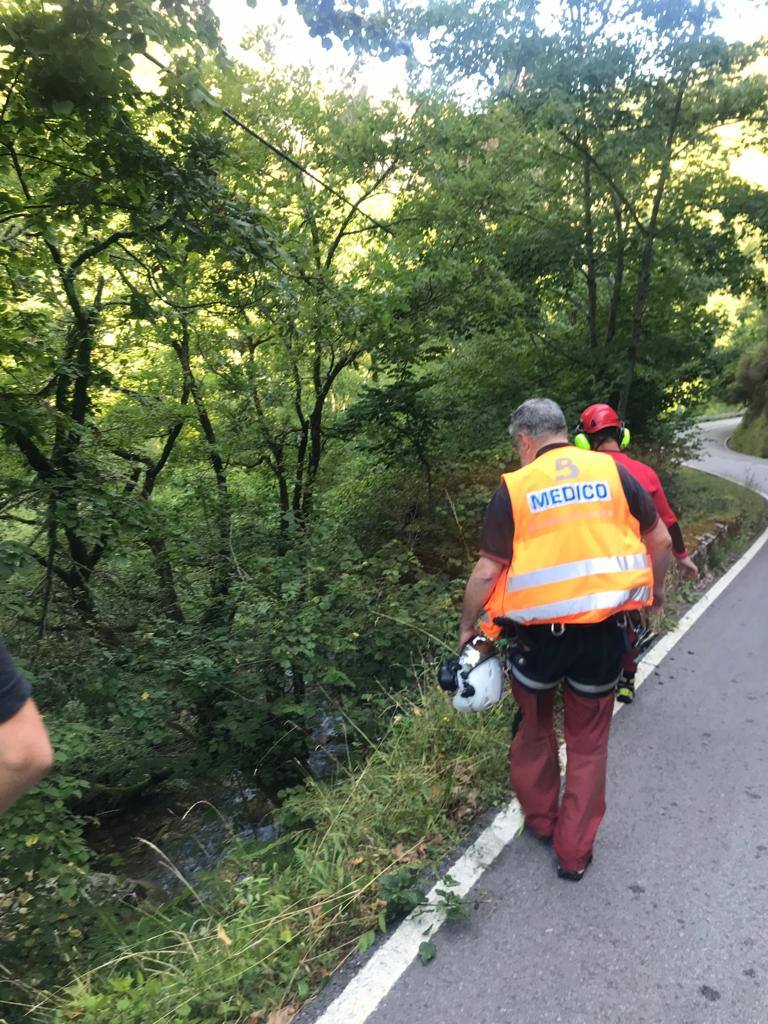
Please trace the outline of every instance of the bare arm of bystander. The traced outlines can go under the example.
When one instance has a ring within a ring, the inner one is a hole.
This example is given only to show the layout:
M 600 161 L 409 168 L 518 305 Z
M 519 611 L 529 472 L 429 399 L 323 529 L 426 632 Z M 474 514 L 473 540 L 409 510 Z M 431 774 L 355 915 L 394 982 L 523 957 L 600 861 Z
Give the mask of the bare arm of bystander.
M 48 772 L 53 762 L 53 755 L 45 726 L 33 700 L 29 698 L 12 717 L 0 724 L 0 815 L 17 799 Z

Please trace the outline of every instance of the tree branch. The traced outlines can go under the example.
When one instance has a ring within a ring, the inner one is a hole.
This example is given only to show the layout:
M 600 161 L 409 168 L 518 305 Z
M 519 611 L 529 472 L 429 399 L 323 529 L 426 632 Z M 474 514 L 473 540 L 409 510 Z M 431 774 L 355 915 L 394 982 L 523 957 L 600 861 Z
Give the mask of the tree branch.
M 75 271 L 85 263 L 110 247 L 120 240 L 137 237 L 137 232 L 130 230 L 120 230 L 114 232 L 101 241 L 84 250 L 66 267 L 65 272 L 69 275 L 73 275 Z
M 3 123 L 12 96 L 21 73 L 25 62 L 21 62 L 13 79 L 9 86 L 8 90 L 2 110 L 0 114 L 0 123 Z
M 86 322 L 85 314 L 74 286 L 72 276 L 67 273 L 61 253 L 56 244 L 43 235 L 43 240 L 56 267 L 69 304 L 81 330 Z M 27 185 L 19 159 L 14 146 L 9 142 L 5 142 L 4 146 L 10 155 L 14 170 L 28 204 L 32 202 L 32 195 Z
M 147 472 L 142 490 L 142 497 L 149 498 L 152 493 L 158 477 L 168 462 L 185 422 L 182 416 L 169 429 L 160 457 Z M 185 379 L 182 386 L 181 404 L 185 406 L 188 402 L 190 395 L 189 382 Z
M 50 567 L 52 572 L 69 588 L 73 588 L 69 573 L 54 565 Z M 49 566 L 48 559 L 31 550 L 28 552 L 30 557 L 44 567 L 48 572 Z
M 611 190 L 621 201 L 628 211 L 640 230 L 645 234 L 648 229 L 638 215 L 635 206 L 618 185 L 613 178 L 591 152 L 588 147 L 584 146 L 579 140 L 570 136 L 564 129 L 560 129 L 559 133 L 562 138 L 589 160 L 591 164 L 598 172 L 608 185 Z
M 332 262 L 336 252 L 347 231 L 349 225 L 357 213 L 362 203 L 374 193 L 378 188 L 395 169 L 397 165 L 393 160 L 388 167 L 379 175 L 369 189 L 365 191 L 353 205 L 342 222 L 341 226 L 329 248 L 324 265 L 326 270 L 330 268 Z

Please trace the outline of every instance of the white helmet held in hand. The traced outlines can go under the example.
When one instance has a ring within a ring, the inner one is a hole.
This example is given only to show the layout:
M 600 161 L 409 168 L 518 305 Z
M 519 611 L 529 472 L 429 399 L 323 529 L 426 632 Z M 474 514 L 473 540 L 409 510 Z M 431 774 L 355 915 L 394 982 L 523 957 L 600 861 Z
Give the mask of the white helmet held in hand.
M 500 701 L 504 691 L 504 675 L 494 644 L 485 637 L 481 635 L 473 638 L 463 647 L 458 659 L 452 659 L 452 669 L 455 665 L 455 687 L 449 687 L 454 691 L 453 706 L 459 712 L 486 710 Z M 442 688 L 449 689 L 444 684 L 441 678 Z

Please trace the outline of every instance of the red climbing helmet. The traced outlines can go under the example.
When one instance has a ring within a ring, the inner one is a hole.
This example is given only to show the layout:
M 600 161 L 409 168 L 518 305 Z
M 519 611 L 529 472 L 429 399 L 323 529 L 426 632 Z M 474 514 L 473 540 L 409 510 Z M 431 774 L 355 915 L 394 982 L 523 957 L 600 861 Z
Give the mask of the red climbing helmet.
M 588 407 L 581 413 L 579 427 L 584 433 L 589 434 L 608 428 L 614 427 L 621 429 L 623 425 L 616 411 L 606 403 L 598 403 Z
M 616 428 L 619 432 L 617 440 L 621 450 L 627 449 L 631 438 L 629 429 L 623 424 L 615 410 L 606 403 L 597 403 L 586 408 L 582 413 L 575 431 L 573 441 L 576 447 L 588 451 L 591 447 L 589 436 L 610 428 Z

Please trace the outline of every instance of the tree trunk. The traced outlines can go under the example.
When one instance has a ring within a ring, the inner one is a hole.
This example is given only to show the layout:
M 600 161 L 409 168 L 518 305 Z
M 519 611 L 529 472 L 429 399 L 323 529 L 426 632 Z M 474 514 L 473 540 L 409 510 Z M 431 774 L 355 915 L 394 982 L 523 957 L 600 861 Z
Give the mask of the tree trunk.
M 157 536 L 151 536 L 146 542 L 148 547 L 154 556 L 154 563 L 157 574 L 162 606 L 165 613 L 170 619 L 180 624 L 184 622 L 184 616 L 181 608 L 175 583 L 171 561 L 164 538 Z
M 588 303 L 588 322 L 590 346 L 596 349 L 598 344 L 597 315 L 597 282 L 595 260 L 594 235 L 592 216 L 591 163 L 586 140 L 584 140 L 585 151 L 583 158 L 583 190 L 584 212 L 584 231 Z
M 616 334 L 623 282 L 625 253 L 625 236 L 622 218 L 622 209 L 620 199 L 612 192 L 614 215 L 616 227 L 616 254 L 613 285 L 608 316 L 605 339 L 605 345 L 610 346 Z
M 210 603 L 202 618 L 203 624 L 230 626 L 234 613 L 230 598 L 230 587 L 232 574 L 231 557 L 229 548 L 231 532 L 231 509 L 229 497 L 227 475 L 214 430 L 199 383 L 192 372 L 190 350 L 190 335 L 188 322 L 181 320 L 181 341 L 172 341 L 184 375 L 185 386 L 191 395 L 196 410 L 199 427 L 206 443 L 209 461 L 215 477 L 217 497 L 216 503 L 217 541 L 214 557 L 215 564 L 211 586 Z
M 687 72 L 683 76 L 677 91 L 673 113 L 666 141 L 659 177 L 654 195 L 651 216 L 646 231 L 639 276 L 635 296 L 631 333 L 627 351 L 627 365 L 619 401 L 618 412 L 621 418 L 625 417 L 642 339 L 651 275 L 651 271 L 654 246 L 658 231 L 658 220 L 662 200 L 671 169 L 672 151 L 688 77 Z

